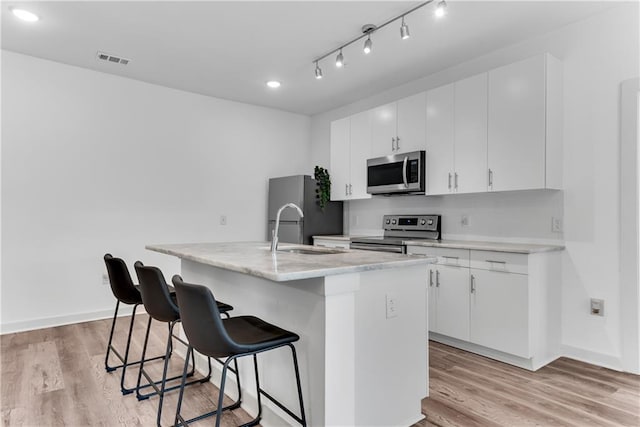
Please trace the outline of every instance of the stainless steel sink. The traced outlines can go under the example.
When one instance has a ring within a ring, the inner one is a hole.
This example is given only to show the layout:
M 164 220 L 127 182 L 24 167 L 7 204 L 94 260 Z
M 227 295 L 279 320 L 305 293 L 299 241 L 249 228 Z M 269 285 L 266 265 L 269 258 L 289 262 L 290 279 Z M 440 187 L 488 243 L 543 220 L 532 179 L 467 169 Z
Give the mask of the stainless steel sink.
M 277 252 L 284 252 L 297 254 L 310 255 L 319 255 L 336 254 L 343 253 L 346 251 L 340 250 L 329 249 L 315 250 L 299 248 L 284 248 L 282 249 L 278 249 Z

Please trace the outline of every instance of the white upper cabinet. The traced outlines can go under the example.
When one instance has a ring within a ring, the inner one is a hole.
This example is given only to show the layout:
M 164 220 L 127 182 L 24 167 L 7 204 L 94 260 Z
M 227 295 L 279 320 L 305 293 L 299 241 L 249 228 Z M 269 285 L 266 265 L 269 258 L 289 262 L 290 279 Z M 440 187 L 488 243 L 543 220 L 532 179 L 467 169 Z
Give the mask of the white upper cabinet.
M 487 165 L 487 72 L 456 82 L 454 89 L 455 132 L 454 155 L 455 166 L 454 179 L 454 188 L 457 193 L 471 193 L 487 191 L 488 178 Z
M 372 110 L 372 157 L 379 157 L 392 154 L 409 152 L 425 149 L 425 123 L 424 119 L 425 103 L 425 92 L 420 93 L 395 102 L 383 105 Z
M 561 92 L 560 88 L 561 72 L 559 61 L 547 54 L 538 56 L 489 71 L 488 96 L 488 174 L 490 191 L 502 191 L 561 187 Z
M 350 156 L 350 176 L 349 199 L 358 199 L 369 198 L 372 196 L 366 192 L 367 186 L 367 169 L 366 160 L 371 157 L 371 114 L 369 110 L 361 113 L 351 116 L 351 133 Z
M 427 92 L 426 122 L 427 126 L 427 195 L 455 193 L 487 192 L 487 74 L 483 73 Z
M 350 117 L 331 122 L 330 157 L 331 195 L 331 200 L 345 200 L 348 195 L 348 186 L 350 182 Z
M 371 128 L 370 111 L 331 122 L 330 160 L 331 188 L 331 200 L 349 200 L 367 198 L 371 197 L 366 191 L 366 159 L 371 156 Z
M 426 154 L 427 174 L 426 193 L 431 195 L 444 194 L 450 193 L 453 187 L 454 161 L 454 85 L 450 84 L 428 91 L 426 95 Z

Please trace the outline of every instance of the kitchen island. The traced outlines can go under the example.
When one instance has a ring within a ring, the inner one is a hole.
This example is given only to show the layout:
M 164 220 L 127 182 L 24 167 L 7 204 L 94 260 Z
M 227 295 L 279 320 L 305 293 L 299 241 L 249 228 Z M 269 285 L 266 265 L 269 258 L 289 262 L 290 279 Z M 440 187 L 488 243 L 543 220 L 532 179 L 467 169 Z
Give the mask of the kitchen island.
M 355 250 L 335 250 L 299 245 L 282 244 L 275 255 L 271 254 L 268 242 L 241 242 L 237 243 L 212 243 L 149 245 L 147 249 L 180 258 L 183 280 L 209 286 L 217 298 L 234 306 L 233 315 L 254 315 L 298 334 L 302 338 L 295 345 L 298 352 L 307 419 L 310 426 L 393 425 L 410 425 L 422 419 L 421 400 L 428 395 L 428 362 L 426 321 L 427 277 L 426 265 L 435 259 L 423 257 Z M 293 369 L 286 349 L 260 355 L 261 387 L 297 413 L 298 409 Z M 243 393 L 243 408 L 254 416 L 256 407 L 252 365 L 249 358 L 240 365 Z M 293 424 L 293 419 L 263 398 L 264 413 L 261 425 Z M 230 383 L 225 389 L 233 398 L 234 385 Z M 220 382 L 218 374 L 213 381 Z

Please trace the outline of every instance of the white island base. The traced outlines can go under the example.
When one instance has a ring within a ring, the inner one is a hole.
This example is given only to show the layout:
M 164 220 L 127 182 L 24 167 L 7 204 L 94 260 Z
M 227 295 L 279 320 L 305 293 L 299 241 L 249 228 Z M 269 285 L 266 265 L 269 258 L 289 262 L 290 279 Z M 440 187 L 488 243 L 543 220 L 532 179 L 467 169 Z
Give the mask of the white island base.
M 298 354 L 307 419 L 310 426 L 408 426 L 422 419 L 421 400 L 428 395 L 426 320 L 426 270 L 425 263 L 295 280 L 275 281 L 188 260 L 182 258 L 182 275 L 185 281 L 206 285 L 211 288 L 216 298 L 234 306 L 233 315 L 254 315 L 300 335 L 301 339 L 295 343 Z M 285 348 L 259 355 L 261 387 L 297 414 L 298 406 L 293 367 L 289 349 Z M 251 358 L 244 358 L 240 366 L 243 392 L 243 408 L 253 416 L 256 412 L 254 371 Z M 262 399 L 264 408 L 262 426 L 296 424 L 286 414 L 266 399 Z M 230 374 L 225 391 L 233 398 L 236 392 L 234 378 Z M 394 299 L 395 314 L 387 313 L 387 300 Z M 219 385 L 219 364 L 214 363 L 215 372 L 213 382 Z

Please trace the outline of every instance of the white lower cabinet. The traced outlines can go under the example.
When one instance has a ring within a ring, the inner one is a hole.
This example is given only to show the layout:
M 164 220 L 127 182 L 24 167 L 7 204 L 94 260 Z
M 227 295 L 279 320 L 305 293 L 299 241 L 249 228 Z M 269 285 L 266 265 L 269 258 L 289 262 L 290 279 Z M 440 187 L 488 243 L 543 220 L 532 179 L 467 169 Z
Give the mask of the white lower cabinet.
M 463 340 L 469 340 L 469 269 L 464 267 L 454 267 L 442 265 L 434 265 L 430 270 L 430 289 L 431 307 L 435 313 L 430 313 L 430 330 L 448 336 Z
M 526 358 L 531 356 L 529 341 L 529 318 L 528 275 L 475 269 L 470 269 L 471 294 L 470 309 L 470 341 L 474 343 L 500 351 Z
M 437 257 L 437 262 L 428 266 L 428 328 L 430 332 L 430 339 L 531 370 L 536 370 L 558 357 L 560 321 L 559 311 L 561 274 L 559 252 L 533 253 L 529 254 L 460 249 L 437 248 L 417 246 L 407 246 L 407 253 Z

